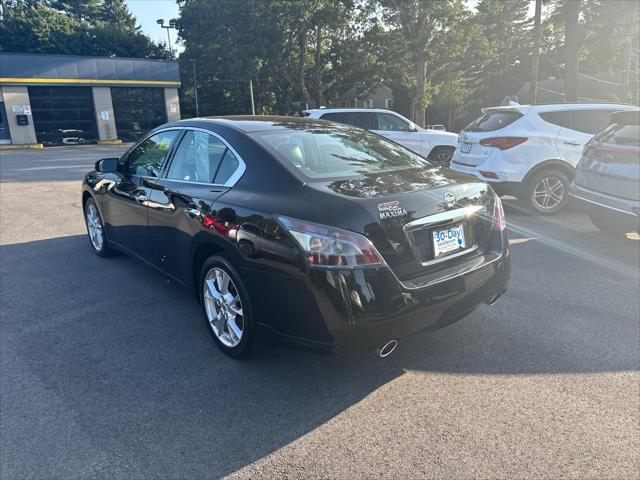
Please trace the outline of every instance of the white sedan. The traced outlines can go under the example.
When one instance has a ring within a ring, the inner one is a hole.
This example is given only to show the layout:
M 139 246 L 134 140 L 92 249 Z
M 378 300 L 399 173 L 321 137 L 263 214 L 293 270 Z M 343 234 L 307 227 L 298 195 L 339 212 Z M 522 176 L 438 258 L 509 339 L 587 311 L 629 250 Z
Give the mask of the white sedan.
M 320 109 L 306 110 L 302 112 L 308 117 L 344 123 L 366 129 L 392 140 L 427 158 L 433 163 L 440 165 L 448 165 L 457 145 L 458 135 L 450 132 L 437 130 L 429 130 L 419 127 L 409 120 L 397 113 L 389 110 L 377 109 L 322 108 Z

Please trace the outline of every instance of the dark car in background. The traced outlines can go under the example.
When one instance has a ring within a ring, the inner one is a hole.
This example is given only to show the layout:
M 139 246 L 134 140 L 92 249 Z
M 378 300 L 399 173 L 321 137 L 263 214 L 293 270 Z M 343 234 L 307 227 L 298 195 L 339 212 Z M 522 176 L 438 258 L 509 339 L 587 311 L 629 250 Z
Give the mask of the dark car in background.
M 486 183 L 435 166 L 406 148 L 364 130 L 320 120 L 279 117 L 240 117 L 187 120 L 164 125 L 149 133 L 120 159 L 103 159 L 84 177 L 82 197 L 91 246 L 98 256 L 121 250 L 143 260 L 182 284 L 195 289 L 211 334 L 222 351 L 237 358 L 251 354 L 264 332 L 300 345 L 341 352 L 372 351 L 377 348 L 383 356 L 394 350 L 398 338 L 419 330 L 440 328 L 466 316 L 482 303 L 494 303 L 507 287 L 510 270 L 510 253 L 501 201 Z
M 640 110 L 636 110 L 612 113 L 610 125 L 599 133 L 585 146 L 583 155 L 576 168 L 575 180 L 571 192 L 575 205 L 589 215 L 592 222 L 598 229 L 611 234 L 617 234 L 621 232 L 640 231 Z

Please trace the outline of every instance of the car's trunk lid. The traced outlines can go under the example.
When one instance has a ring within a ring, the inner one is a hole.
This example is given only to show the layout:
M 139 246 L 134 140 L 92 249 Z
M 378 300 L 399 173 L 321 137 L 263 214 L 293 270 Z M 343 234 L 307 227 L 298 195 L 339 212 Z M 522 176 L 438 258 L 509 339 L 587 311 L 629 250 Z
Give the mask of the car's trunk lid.
M 479 250 L 486 221 L 483 215 L 493 198 L 487 185 L 465 175 L 460 175 L 449 170 L 432 168 L 434 169 L 411 169 L 344 180 L 308 183 L 303 190 L 303 196 L 310 201 L 328 207 L 336 213 L 336 221 L 332 224 L 366 235 L 381 253 L 390 267 L 401 280 L 424 274 L 427 269 L 437 269 L 446 264 L 447 257 L 433 263 L 433 229 L 437 227 L 446 228 L 456 223 L 463 223 L 468 250 Z M 462 219 L 456 217 L 455 213 L 466 207 L 475 207 L 464 212 L 479 211 Z M 429 222 L 430 217 L 437 221 L 433 225 Z M 463 255 L 456 255 L 455 259 L 462 259 Z M 449 216 L 445 212 L 454 212 Z

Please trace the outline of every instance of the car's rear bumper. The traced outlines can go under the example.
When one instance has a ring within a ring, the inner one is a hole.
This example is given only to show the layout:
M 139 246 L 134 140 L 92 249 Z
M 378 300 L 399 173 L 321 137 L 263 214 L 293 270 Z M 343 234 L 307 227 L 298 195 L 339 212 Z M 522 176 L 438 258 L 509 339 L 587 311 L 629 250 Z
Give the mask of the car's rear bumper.
M 253 270 L 250 276 L 252 280 L 248 286 L 252 298 L 256 289 L 260 289 L 254 311 L 259 310 L 258 321 L 282 339 L 295 343 L 341 354 L 370 352 L 390 340 L 397 339 L 420 330 L 441 328 L 463 318 L 481 304 L 490 302 L 506 291 L 510 272 L 510 252 L 505 234 L 502 244 L 503 250 L 460 269 L 460 273 L 439 281 L 432 281 L 422 287 L 399 281 L 389 268 L 338 270 L 311 270 L 302 279 L 264 273 L 259 276 Z
M 500 153 L 493 152 L 480 163 L 475 165 L 476 160 L 468 159 L 456 150 L 453 156 L 450 164 L 450 168 L 455 171 L 472 175 L 485 181 L 492 183 L 508 183 L 506 182 L 518 183 L 522 182 L 528 171 L 528 167 L 520 163 L 506 161 Z M 498 178 L 493 178 L 481 172 L 490 172 Z

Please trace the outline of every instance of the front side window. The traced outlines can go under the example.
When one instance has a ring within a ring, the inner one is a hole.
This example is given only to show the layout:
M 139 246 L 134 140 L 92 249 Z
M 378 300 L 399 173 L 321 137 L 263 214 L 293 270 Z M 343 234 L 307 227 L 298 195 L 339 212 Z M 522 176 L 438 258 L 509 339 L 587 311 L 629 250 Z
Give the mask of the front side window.
M 225 184 L 237 169 L 239 165 L 239 161 L 232 151 L 217 137 L 201 131 L 188 131 L 183 138 L 178 147 L 172 161 L 167 174 L 168 179 L 201 183 Z
M 145 140 L 140 144 L 128 155 L 124 169 L 125 173 L 130 175 L 159 177 L 163 165 L 170 150 L 178 135 L 179 131 L 175 130 L 170 130 L 155 134 Z
M 377 130 L 386 131 L 410 131 L 409 123 L 398 117 L 394 115 L 386 113 L 377 113 L 377 119 L 378 125 Z
M 414 168 L 434 168 L 426 160 L 403 147 L 374 134 L 344 126 L 330 128 L 323 127 L 309 127 L 303 130 L 288 130 L 257 132 L 252 135 L 283 163 L 291 168 L 305 180 L 352 177 L 356 177 L 368 174 L 379 174 Z

